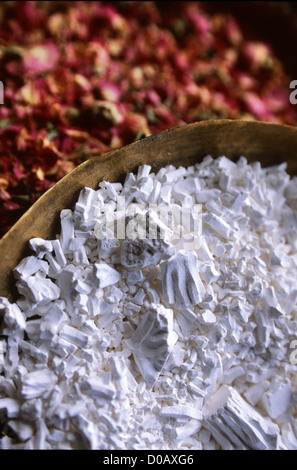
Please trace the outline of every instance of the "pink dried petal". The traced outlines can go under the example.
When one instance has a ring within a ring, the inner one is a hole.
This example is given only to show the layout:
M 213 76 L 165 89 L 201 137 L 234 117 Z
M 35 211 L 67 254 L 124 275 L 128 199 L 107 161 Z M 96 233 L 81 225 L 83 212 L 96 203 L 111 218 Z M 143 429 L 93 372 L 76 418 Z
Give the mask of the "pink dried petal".
M 41 95 L 40 91 L 36 86 L 36 85 L 33 80 L 29 80 L 31 81 L 27 81 L 25 85 L 20 89 L 17 95 L 17 98 L 19 98 L 26 103 L 32 106 L 36 106 L 40 103 L 41 99 Z
M 121 112 L 120 107 L 115 104 L 117 103 L 113 103 L 105 100 L 99 100 L 94 103 L 96 104 L 95 105 L 94 110 L 96 115 L 100 116 L 113 125 L 117 125 L 121 123 L 122 122 L 124 118 Z
M 108 69 L 110 65 L 110 57 L 107 49 L 99 40 L 95 40 L 88 43 L 85 47 L 85 57 L 88 62 L 93 66 L 98 73 L 102 72 Z
M 58 61 L 59 57 L 57 46 L 53 44 L 46 44 L 42 45 L 36 45 L 25 51 L 23 57 L 25 68 L 28 73 L 42 73 L 47 72 L 53 69 L 56 65 Z
M 10 113 L 10 109 L 6 107 L 3 105 L 1 105 L 0 108 L 0 121 L 6 121 L 8 117 L 9 119 Z
M 252 41 L 248 41 L 242 44 L 242 51 L 241 49 L 242 54 L 246 59 L 250 68 L 255 71 L 265 66 L 272 61 L 272 54 L 271 50 L 268 45 L 260 42 Z
M 270 111 L 274 113 L 278 113 L 284 111 L 285 111 L 288 106 L 289 98 L 289 93 L 290 95 L 289 89 L 285 89 L 275 88 L 273 90 L 269 90 L 263 93 L 263 100 L 267 105 Z
M 114 29 L 114 30 L 121 31 L 125 30 L 128 26 L 125 20 L 122 16 L 117 13 L 113 5 L 105 5 L 100 2 L 94 2 L 92 12 L 92 14 L 95 19 L 104 21 L 104 25 L 105 24 L 107 28 L 108 26 Z
M 243 100 L 247 108 L 247 110 L 258 118 L 262 120 L 267 120 L 271 117 L 271 113 L 266 103 L 256 94 L 252 92 L 248 92 L 243 96 Z
M 5 201 L 9 201 L 11 198 L 9 193 L 5 190 L 0 187 L 0 200 Z
M 13 165 L 13 173 L 17 180 L 20 180 L 24 178 L 25 177 L 25 173 L 21 170 L 21 166 L 20 162 L 16 161 Z
M 65 30 L 66 15 L 60 12 L 56 12 L 49 16 L 47 20 L 47 27 L 50 32 L 52 36 L 61 36 Z
M 191 25 L 195 28 L 196 31 L 202 35 L 206 35 L 211 32 L 212 28 L 211 22 L 209 20 L 205 15 L 205 14 L 198 11 L 197 9 L 197 5 L 193 4 L 190 3 L 187 5 L 186 14 L 187 19 Z
M 113 127 L 111 131 L 112 136 L 111 139 L 110 145 L 112 149 L 119 148 L 123 146 L 124 145 L 123 140 L 120 136 L 119 130 L 117 127 Z
M 73 79 L 75 84 L 79 86 L 80 91 L 89 92 L 92 90 L 92 86 L 88 79 L 84 76 L 80 74 L 75 74 Z
M 120 89 L 117 85 L 112 82 L 110 82 L 104 81 L 106 82 L 101 82 L 99 87 L 102 99 L 107 101 L 116 102 L 120 99 L 121 94 L 121 90 Z
M 3 204 L 4 208 L 8 211 L 12 211 L 20 209 L 20 205 L 19 204 L 14 202 L 10 200 L 5 200 Z
M 243 36 L 238 24 L 237 21 L 233 18 L 229 16 L 229 17 L 225 19 L 224 30 L 225 28 L 225 33 L 229 41 L 232 45 L 237 46 L 242 42 L 243 38 Z
M 155 106 L 158 106 L 160 103 L 160 97 L 156 92 L 155 90 L 148 90 L 147 93 L 147 98 L 148 102 Z
M 239 90 L 244 91 L 252 90 L 256 89 L 257 85 L 257 81 L 256 78 L 249 74 L 243 71 L 234 70 L 232 73 L 233 79 L 237 82 L 237 86 Z

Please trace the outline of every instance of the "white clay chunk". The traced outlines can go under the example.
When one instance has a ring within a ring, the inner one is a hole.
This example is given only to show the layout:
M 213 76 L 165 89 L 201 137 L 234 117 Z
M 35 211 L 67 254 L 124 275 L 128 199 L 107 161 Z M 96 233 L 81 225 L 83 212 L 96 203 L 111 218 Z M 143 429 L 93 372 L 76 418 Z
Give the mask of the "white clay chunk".
M 212 398 L 209 413 L 210 414 L 206 419 L 206 425 L 220 443 L 224 445 L 225 442 L 230 443 L 230 447 L 237 449 L 268 450 L 275 449 L 277 445 L 277 441 L 279 434 L 279 430 L 278 426 L 265 419 L 243 400 L 236 390 L 230 387 L 224 385 L 216 392 Z
M 167 261 L 161 264 L 161 272 L 160 279 L 162 287 L 162 293 L 164 301 L 170 305 L 184 306 L 186 307 L 195 305 L 199 303 L 204 299 L 205 293 L 205 288 L 200 278 L 196 254 L 192 252 L 181 251 L 173 256 Z
M 166 309 L 161 305 L 153 305 L 147 312 L 138 326 L 131 339 L 127 343 L 133 353 L 134 358 L 138 368 L 149 387 L 152 387 L 158 378 L 177 340 L 178 336 L 173 330 L 173 313 L 171 309 Z

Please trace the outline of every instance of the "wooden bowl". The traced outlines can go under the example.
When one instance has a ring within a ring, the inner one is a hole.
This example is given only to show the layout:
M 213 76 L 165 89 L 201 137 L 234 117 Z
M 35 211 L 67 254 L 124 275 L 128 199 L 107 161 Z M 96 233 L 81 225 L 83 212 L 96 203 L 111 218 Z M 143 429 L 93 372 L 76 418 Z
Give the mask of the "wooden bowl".
M 24 256 L 29 255 L 28 240 L 33 237 L 41 237 L 47 239 L 53 239 L 60 229 L 59 222 L 59 212 L 65 208 L 73 208 L 75 202 L 81 189 L 86 186 L 96 188 L 100 180 L 121 181 L 127 172 L 134 171 L 139 165 L 148 164 L 157 169 L 168 164 L 187 166 L 201 161 L 205 155 L 209 154 L 214 157 L 223 155 L 234 160 L 241 156 L 245 156 L 250 161 L 260 161 L 263 166 L 267 166 L 287 162 L 287 171 L 291 174 L 297 174 L 297 128 L 288 126 L 259 122 L 235 120 L 215 120 L 195 123 L 168 130 L 91 159 L 80 165 L 56 184 L 41 197 L 20 219 L 0 241 L 0 296 L 6 296 L 12 301 L 17 295 L 14 285 L 12 270 Z

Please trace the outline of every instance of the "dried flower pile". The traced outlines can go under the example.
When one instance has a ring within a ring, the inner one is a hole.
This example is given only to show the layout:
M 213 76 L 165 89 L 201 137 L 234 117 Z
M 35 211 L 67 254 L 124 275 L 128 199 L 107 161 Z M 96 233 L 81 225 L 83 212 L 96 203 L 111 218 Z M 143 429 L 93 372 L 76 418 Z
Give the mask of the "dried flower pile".
M 247 118 L 296 125 L 297 111 L 289 102 L 289 77 L 269 46 L 261 42 L 245 41 L 240 27 L 231 15 L 207 15 L 198 2 L 175 2 L 171 10 L 165 2 L 23 2 L 1 2 L 0 27 L 0 79 L 4 85 L 4 104 L 0 106 L 0 236 L 4 234 L 28 207 L 46 190 L 83 160 L 171 127 L 205 119 L 226 118 Z

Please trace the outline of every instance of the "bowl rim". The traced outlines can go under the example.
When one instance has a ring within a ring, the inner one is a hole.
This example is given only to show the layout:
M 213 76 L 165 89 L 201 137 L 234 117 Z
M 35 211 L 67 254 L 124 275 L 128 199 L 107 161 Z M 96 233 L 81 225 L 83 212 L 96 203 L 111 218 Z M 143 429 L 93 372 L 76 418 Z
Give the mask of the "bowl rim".
M 288 125 L 268 122 L 243 120 L 220 119 L 216 120 L 201 121 L 170 128 L 124 146 L 93 157 L 79 165 L 50 188 L 29 208 L 0 240 L 0 256 L 2 266 L 0 274 L 0 296 L 9 294 L 8 285 L 11 285 L 11 275 L 8 271 L 20 261 L 24 256 L 25 251 L 24 246 L 33 235 L 31 235 L 34 223 L 34 216 L 38 219 L 48 200 L 48 223 L 52 223 L 53 216 L 50 200 L 54 206 L 55 195 L 62 193 L 68 182 L 77 188 L 71 192 L 77 194 L 86 185 L 79 183 L 84 171 L 88 172 L 100 167 L 102 175 L 98 177 L 97 184 L 104 179 L 104 172 L 107 172 L 108 166 L 113 164 L 115 159 L 119 158 L 123 167 L 121 171 L 125 173 L 145 162 L 137 162 L 136 154 L 141 159 L 142 152 L 146 154 L 157 148 L 158 144 L 172 145 L 172 141 L 182 136 L 190 136 L 197 133 L 197 137 L 210 134 L 209 140 L 216 132 L 220 135 L 236 131 L 246 138 L 250 135 L 264 133 L 273 150 L 273 145 L 280 145 L 284 140 L 284 145 L 288 140 L 293 148 L 293 158 L 296 162 L 297 171 L 297 127 Z M 131 162 L 125 166 L 122 161 L 131 153 Z M 64 208 L 69 208 L 68 202 L 64 207 L 60 208 L 59 212 Z M 31 219 L 32 224 L 26 227 Z M 251 139 L 250 146 L 254 144 Z M 74 207 L 72 202 L 69 207 Z M 211 155 L 215 157 L 220 155 Z

